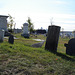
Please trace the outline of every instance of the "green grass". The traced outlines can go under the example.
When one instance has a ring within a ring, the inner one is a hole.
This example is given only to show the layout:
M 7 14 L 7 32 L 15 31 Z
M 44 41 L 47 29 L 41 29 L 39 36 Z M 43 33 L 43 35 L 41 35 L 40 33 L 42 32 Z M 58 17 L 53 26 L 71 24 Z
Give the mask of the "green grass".
M 5 38 L 3 43 L 0 43 L 0 75 L 75 75 L 75 56 L 70 56 L 65 54 L 66 50 L 64 46 L 64 43 L 67 43 L 69 39 L 61 39 L 60 37 L 58 45 L 57 53 L 55 54 L 44 49 L 45 45 L 45 42 L 44 45 L 40 48 L 34 48 L 30 46 L 33 44 L 38 42 L 31 39 L 37 38 L 35 36 L 33 36 L 28 39 L 24 38 L 20 36 L 22 34 L 14 34 L 18 39 L 17 38 L 14 42 L 14 44 L 9 44 L 7 38 L 6 40 Z M 38 38 L 46 40 L 46 39 L 47 38 L 42 35 L 37 35 L 37 37 Z

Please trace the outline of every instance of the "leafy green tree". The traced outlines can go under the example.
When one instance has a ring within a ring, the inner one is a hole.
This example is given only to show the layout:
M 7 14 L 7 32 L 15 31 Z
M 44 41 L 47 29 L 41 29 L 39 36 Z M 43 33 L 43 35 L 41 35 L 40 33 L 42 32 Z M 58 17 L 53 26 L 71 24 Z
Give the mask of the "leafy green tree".
M 34 30 L 34 27 L 32 22 L 31 21 L 30 17 L 29 16 L 27 21 L 29 25 L 28 25 L 30 33 Z
M 15 28 L 16 23 L 14 23 L 14 18 L 9 14 L 8 13 L 9 17 L 8 24 L 7 25 L 8 29 L 12 31 L 12 27 L 14 26 Z

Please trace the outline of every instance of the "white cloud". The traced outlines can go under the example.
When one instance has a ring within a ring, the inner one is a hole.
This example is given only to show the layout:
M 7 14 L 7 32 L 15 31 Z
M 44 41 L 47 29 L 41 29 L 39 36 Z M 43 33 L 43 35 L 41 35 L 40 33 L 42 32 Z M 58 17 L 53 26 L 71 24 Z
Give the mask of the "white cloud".
M 54 2 L 57 4 L 66 4 L 66 2 L 64 1 L 58 1 L 60 0 Z
M 53 0 L 49 2 L 52 2 L 50 3 L 57 4 L 68 4 L 68 2 L 60 0 Z
M 10 11 L 9 14 L 13 17 L 15 17 L 15 19 L 14 19 L 16 23 L 16 28 L 22 28 L 20 27 L 24 24 L 22 23 L 25 23 L 28 17 L 30 17 L 34 25 L 34 28 L 37 29 L 43 27 L 44 29 L 48 28 L 48 27 L 50 24 L 50 20 L 53 16 L 53 24 L 60 26 L 63 28 L 65 29 L 63 30 L 69 30 L 67 31 L 71 30 L 69 31 L 75 30 L 74 27 L 75 29 L 75 20 L 74 22 L 75 18 L 75 15 L 69 14 L 59 14 L 45 13 L 39 13 L 31 12 L 27 12 L 23 11 L 25 12 L 21 11 L 12 11 L 14 12 Z M 4 11 L 6 10 L 0 12 L 2 16 L 3 15 L 8 15 L 8 11 L 6 12 Z M 72 19 L 73 19 L 73 20 L 72 21 Z
M 53 24 L 60 26 L 63 28 L 65 29 L 63 30 L 69 30 L 67 31 L 71 30 L 70 31 L 74 30 L 75 26 L 75 20 L 74 22 L 75 19 L 75 15 L 67 14 L 54 14 L 40 13 L 33 13 L 29 14 L 25 13 L 26 14 L 22 13 L 19 13 L 22 15 L 20 15 L 16 13 L 15 19 L 16 19 L 17 26 L 15 27 L 21 27 L 22 26 L 25 21 L 26 23 L 27 17 L 30 17 L 34 25 L 35 29 L 37 29 L 43 27 L 44 29 L 48 28 L 48 27 L 50 24 L 50 20 L 53 16 Z M 73 21 L 70 19 L 74 19 Z M 69 19 L 69 20 L 68 21 L 68 19 Z

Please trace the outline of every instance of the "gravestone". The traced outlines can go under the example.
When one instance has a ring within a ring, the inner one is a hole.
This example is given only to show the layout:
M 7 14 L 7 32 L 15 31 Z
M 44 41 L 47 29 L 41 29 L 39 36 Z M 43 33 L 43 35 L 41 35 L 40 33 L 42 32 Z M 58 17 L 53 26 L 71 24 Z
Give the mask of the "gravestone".
M 2 30 L 2 28 L 5 32 L 8 31 L 7 28 L 7 20 L 8 16 L 0 15 L 0 30 Z
M 42 45 L 43 45 L 45 41 L 43 41 L 39 43 L 36 43 L 30 46 L 37 48 L 42 47 Z
M 26 38 L 29 38 L 30 34 L 29 36 L 28 24 L 29 23 L 24 23 L 23 26 L 23 34 L 20 34 Z
M 49 26 L 48 29 L 47 39 L 46 40 L 45 49 L 53 52 L 57 52 L 58 40 L 59 39 L 60 27 L 59 26 L 51 25 L 53 26 Z
M 7 36 L 11 34 L 9 32 L 8 34 L 7 23 L 7 18 L 10 16 L 0 15 L 0 30 L 4 30 L 4 36 Z
M 75 39 L 75 30 L 73 33 Z
M 75 57 L 75 38 L 73 38 L 69 40 L 68 44 L 65 43 L 64 45 L 66 48 L 66 54 L 70 55 L 74 55 Z
M 13 44 L 14 42 L 14 36 L 12 35 L 10 35 L 8 41 L 9 43 Z
M 4 36 L 4 30 L 0 30 L 0 42 L 3 42 Z

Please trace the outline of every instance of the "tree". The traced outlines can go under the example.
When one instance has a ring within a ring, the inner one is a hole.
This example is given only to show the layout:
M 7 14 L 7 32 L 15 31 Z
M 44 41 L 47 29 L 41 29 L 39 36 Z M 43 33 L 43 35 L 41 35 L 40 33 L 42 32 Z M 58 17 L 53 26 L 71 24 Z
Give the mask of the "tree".
M 8 29 L 12 31 L 12 27 L 14 26 L 15 28 L 16 22 L 15 24 L 13 19 L 15 19 L 9 14 L 8 13 L 9 17 L 9 20 L 7 25 Z
M 27 21 L 29 25 L 28 25 L 30 33 L 33 31 L 34 27 L 32 22 L 31 21 L 30 17 L 29 16 Z

